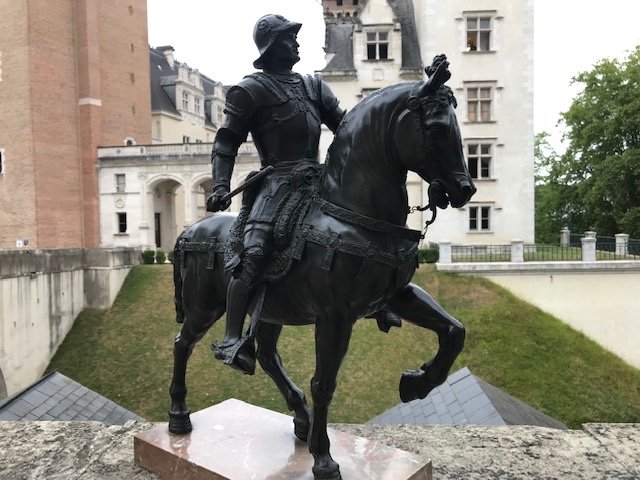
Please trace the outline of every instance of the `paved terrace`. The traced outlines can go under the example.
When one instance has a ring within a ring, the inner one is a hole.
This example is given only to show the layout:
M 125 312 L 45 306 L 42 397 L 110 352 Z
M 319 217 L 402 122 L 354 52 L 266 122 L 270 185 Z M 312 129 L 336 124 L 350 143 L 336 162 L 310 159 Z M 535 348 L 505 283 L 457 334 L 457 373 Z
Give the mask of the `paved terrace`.
M 379 441 L 433 459 L 434 480 L 542 479 L 547 480 L 631 480 L 640 478 L 640 424 L 585 424 L 582 430 L 560 430 L 537 427 L 515 426 L 504 427 L 379 425 L 334 425 L 337 429 Z M 0 422 L 0 478 L 16 480 L 34 479 L 131 480 L 148 480 L 158 478 L 136 467 L 133 462 L 133 435 L 152 425 L 131 421 L 124 425 L 107 427 L 99 422 Z

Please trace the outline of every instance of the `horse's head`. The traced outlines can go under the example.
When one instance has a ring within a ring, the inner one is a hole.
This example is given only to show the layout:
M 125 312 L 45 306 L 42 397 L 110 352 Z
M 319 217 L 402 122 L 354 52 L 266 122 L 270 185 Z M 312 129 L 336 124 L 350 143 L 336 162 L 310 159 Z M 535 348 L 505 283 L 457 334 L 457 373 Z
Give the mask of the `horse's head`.
M 476 191 L 468 171 L 463 152 L 461 136 L 455 112 L 456 100 L 450 88 L 443 84 L 452 76 L 448 70 L 449 63 L 443 54 L 434 58 L 433 64 L 425 69 L 428 76 L 427 82 L 419 83 L 414 86 L 408 99 L 406 109 L 399 115 L 394 140 L 396 153 L 406 168 L 417 173 L 430 184 L 429 201 L 445 209 L 449 202 L 456 208 L 464 206 Z

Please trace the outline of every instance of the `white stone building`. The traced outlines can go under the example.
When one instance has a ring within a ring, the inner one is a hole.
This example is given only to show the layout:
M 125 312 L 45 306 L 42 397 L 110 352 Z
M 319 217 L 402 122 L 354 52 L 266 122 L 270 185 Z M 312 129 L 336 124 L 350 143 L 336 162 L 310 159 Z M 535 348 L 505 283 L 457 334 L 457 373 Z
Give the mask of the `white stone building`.
M 437 222 L 430 228 L 425 242 L 451 241 L 455 244 L 505 244 L 514 239 L 534 242 L 533 109 L 532 41 L 533 37 L 533 0 L 454 0 L 446 2 L 431 0 L 323 0 L 326 26 L 326 66 L 321 72 L 345 108 L 349 109 L 370 92 L 390 84 L 424 79 L 423 69 L 437 53 L 446 53 L 451 63 L 452 79 L 448 82 L 459 100 L 457 113 L 463 136 L 465 154 L 479 191 L 465 208 L 440 210 Z M 99 175 L 101 246 L 137 246 L 170 249 L 181 230 L 205 215 L 204 205 L 205 193 L 211 190 L 210 144 L 223 120 L 224 86 L 175 60 L 172 47 L 150 48 L 150 69 L 153 143 L 165 144 L 100 148 L 98 161 Z M 259 168 L 259 158 L 252 144 L 247 142 L 242 148 L 232 180 L 232 187 L 238 185 L 249 171 Z M 427 185 L 415 173 L 408 176 L 409 205 L 427 204 Z M 408 221 L 410 227 L 421 230 L 428 213 L 412 213 Z M 321 160 L 333 136 L 326 129 L 321 139 Z M 237 211 L 240 203 L 236 197 L 230 210 Z
M 457 114 L 463 137 L 465 155 L 478 191 L 467 207 L 439 212 L 437 222 L 429 228 L 426 242 L 449 240 L 456 244 L 503 244 L 515 239 L 534 242 L 533 67 L 533 0 L 323 0 L 327 30 L 325 47 L 327 66 L 321 72 L 345 108 L 350 108 L 372 91 L 394 83 L 424 79 L 422 66 L 430 64 L 435 54 L 444 53 L 450 58 L 452 77 L 449 83 L 458 100 Z M 410 205 L 427 204 L 427 185 L 414 173 L 407 178 Z M 429 212 L 412 214 L 408 221 L 410 227 L 420 229 Z M 325 131 L 322 146 L 325 152 L 332 138 Z
M 153 145 L 132 145 L 98 148 L 100 228 L 100 246 L 140 246 L 144 248 L 169 250 L 173 248 L 177 235 L 186 227 L 207 215 L 205 208 L 206 194 L 212 191 L 210 155 L 215 135 L 224 118 L 225 89 L 220 82 L 216 82 L 174 58 L 174 49 L 169 46 L 150 48 L 151 125 Z M 248 141 L 240 148 L 231 182 L 233 188 L 243 181 L 249 172 L 259 168 L 259 157 L 252 143 Z M 239 211 L 240 197 L 235 197 L 231 207 L 232 211 Z
M 206 195 L 212 191 L 210 155 L 212 143 L 197 144 L 106 147 L 99 149 L 100 232 L 102 246 L 141 246 L 145 248 L 171 250 L 179 233 L 188 226 L 207 215 L 205 208 Z M 231 183 L 232 189 L 242 183 L 249 172 L 259 167 L 259 156 L 251 142 L 243 144 L 239 151 Z M 231 211 L 238 211 L 240 207 L 240 197 L 234 197 Z

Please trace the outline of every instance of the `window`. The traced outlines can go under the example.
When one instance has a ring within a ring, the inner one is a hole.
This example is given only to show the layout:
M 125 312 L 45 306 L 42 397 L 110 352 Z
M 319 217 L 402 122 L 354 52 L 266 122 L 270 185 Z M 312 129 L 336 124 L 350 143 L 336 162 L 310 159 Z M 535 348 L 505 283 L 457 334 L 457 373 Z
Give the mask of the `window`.
M 188 92 L 182 92 L 182 107 L 184 110 L 188 110 L 189 108 L 189 96 Z
M 490 231 L 490 215 L 491 207 L 487 206 L 470 206 L 469 209 L 469 231 Z
M 198 144 L 200 144 L 204 142 L 200 139 L 195 139 L 195 143 Z
M 467 87 L 467 118 L 469 122 L 487 122 L 492 120 L 491 115 L 491 110 L 492 88 L 488 86 L 484 87 L 474 87 Z
M 4 149 L 0 149 L 0 175 L 4 175 L 5 171 L 5 167 L 4 160 L 5 160 L 4 155 Z
M 125 174 L 115 174 L 116 192 L 119 193 L 124 193 L 126 185 L 125 180 Z
M 200 114 L 201 108 L 201 101 L 200 97 L 194 97 L 194 111 L 196 114 Z
M 384 31 L 375 31 L 371 32 L 366 32 L 367 60 L 377 60 L 388 59 L 388 49 L 389 43 L 388 36 L 388 32 Z
M 343 0 L 337 0 L 337 6 L 342 6 L 343 4 Z
M 118 230 L 118 234 L 122 234 L 126 233 L 127 229 L 127 214 L 124 212 L 119 212 L 118 214 L 117 212 Z
M 222 108 L 218 106 L 217 109 L 217 122 L 220 126 L 223 122 L 223 110 Z
M 352 0 L 352 4 L 354 5 L 358 5 L 358 0 Z M 354 15 L 355 17 L 355 14 Z
M 188 136 L 183 136 L 183 143 L 190 143 L 190 137 Z
M 493 153 L 493 145 L 490 143 L 469 143 L 467 146 L 467 155 L 468 167 L 470 175 L 473 179 L 488 179 L 492 177 L 491 173 Z
M 130 52 L 133 53 L 135 52 L 135 47 L 133 43 L 130 43 Z
M 491 17 L 467 17 L 466 21 L 467 39 L 467 51 L 490 51 L 491 35 Z
M 131 83 L 135 83 L 135 75 L 134 73 L 130 73 L 130 81 Z

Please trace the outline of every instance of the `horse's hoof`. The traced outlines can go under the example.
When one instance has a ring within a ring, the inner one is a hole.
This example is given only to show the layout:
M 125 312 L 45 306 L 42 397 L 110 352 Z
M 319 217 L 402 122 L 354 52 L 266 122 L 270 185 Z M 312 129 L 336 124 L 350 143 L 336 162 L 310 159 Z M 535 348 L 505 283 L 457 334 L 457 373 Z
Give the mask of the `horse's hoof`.
M 407 370 L 402 374 L 399 386 L 400 397 L 402 402 L 406 403 L 416 399 L 423 399 L 438 385 L 428 380 L 427 375 L 423 370 L 416 371 L 412 370 Z
M 192 425 L 190 421 L 190 413 L 188 410 L 187 412 L 173 413 L 169 411 L 169 421 L 168 428 L 170 433 L 176 435 L 181 435 L 189 433 L 192 431 Z
M 307 442 L 309 432 L 310 428 L 310 423 L 308 420 L 296 417 L 293 419 L 294 427 L 294 433 L 297 438 L 304 442 Z
M 328 460 L 319 462 L 317 460 L 312 468 L 314 480 L 342 480 L 338 464 L 329 457 Z

